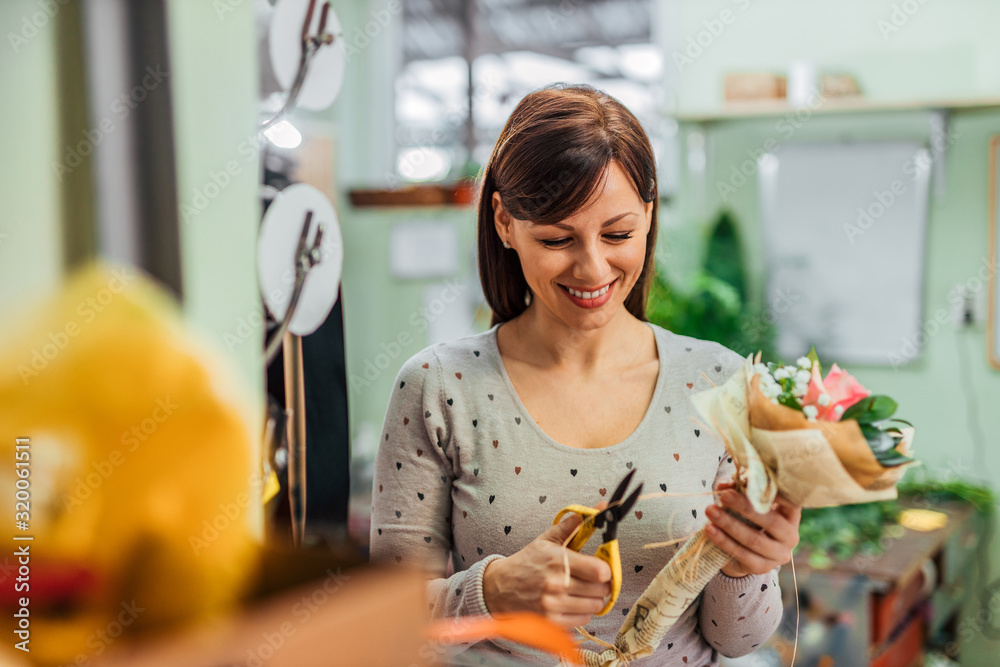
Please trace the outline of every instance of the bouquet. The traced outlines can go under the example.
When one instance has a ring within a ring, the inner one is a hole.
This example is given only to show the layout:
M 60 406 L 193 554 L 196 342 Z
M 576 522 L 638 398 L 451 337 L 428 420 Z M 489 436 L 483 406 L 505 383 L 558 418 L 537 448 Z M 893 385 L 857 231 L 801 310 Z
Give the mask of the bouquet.
M 767 513 L 779 491 L 795 504 L 815 508 L 895 499 L 896 485 L 909 463 L 914 429 L 910 423 L 893 417 L 898 404 L 887 396 L 872 395 L 857 380 L 834 364 L 825 378 L 814 351 L 791 365 L 760 364 L 760 356 L 746 359 L 744 365 L 724 384 L 692 396 L 697 411 L 719 434 L 737 467 L 734 488 L 746 494 L 757 513 Z M 654 652 L 668 630 L 730 558 L 706 537 L 703 528 L 690 537 L 657 575 L 626 616 L 613 647 L 600 652 L 582 651 L 587 665 L 613 667 Z

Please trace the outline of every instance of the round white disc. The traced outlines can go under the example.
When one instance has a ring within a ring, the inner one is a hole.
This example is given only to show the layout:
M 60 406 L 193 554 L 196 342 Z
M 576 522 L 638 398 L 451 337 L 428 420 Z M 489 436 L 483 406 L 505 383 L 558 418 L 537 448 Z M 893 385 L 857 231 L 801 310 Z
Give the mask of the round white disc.
M 324 226 L 321 247 L 322 260 L 311 269 L 306 280 L 289 328 L 292 333 L 303 336 L 313 333 L 326 319 L 337 300 L 343 263 L 343 241 L 338 219 L 331 203 L 321 191 L 307 184 L 294 184 L 281 191 L 275 198 L 265 214 L 258 239 L 258 279 L 264 301 L 269 311 L 279 323 L 284 319 L 293 291 L 295 279 L 295 255 L 307 211 L 313 211 L 312 223 L 306 245 L 311 248 L 319 227 Z
M 342 27 L 336 14 L 331 6 L 325 30 L 335 36 L 334 43 L 321 46 L 312 58 L 296 106 L 312 110 L 327 109 L 335 100 L 343 83 L 346 55 L 341 36 Z M 307 12 L 309 0 L 279 0 L 272 15 L 269 30 L 269 51 L 273 71 L 279 83 L 286 92 L 292 87 L 300 63 L 302 26 Z M 310 35 L 317 35 L 323 0 L 317 0 L 312 17 Z

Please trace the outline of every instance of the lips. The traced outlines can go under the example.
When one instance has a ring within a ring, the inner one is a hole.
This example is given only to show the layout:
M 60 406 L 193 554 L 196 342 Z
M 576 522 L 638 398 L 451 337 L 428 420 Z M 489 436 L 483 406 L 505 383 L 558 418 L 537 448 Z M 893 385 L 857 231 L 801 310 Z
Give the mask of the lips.
M 599 308 L 609 301 L 617 283 L 617 279 L 607 284 L 604 294 L 597 295 L 590 298 L 583 298 L 572 294 L 567 286 L 559 284 L 569 300 L 576 306 L 588 309 L 594 309 Z M 600 292 L 599 288 L 596 292 Z M 593 292 L 588 293 L 593 294 Z

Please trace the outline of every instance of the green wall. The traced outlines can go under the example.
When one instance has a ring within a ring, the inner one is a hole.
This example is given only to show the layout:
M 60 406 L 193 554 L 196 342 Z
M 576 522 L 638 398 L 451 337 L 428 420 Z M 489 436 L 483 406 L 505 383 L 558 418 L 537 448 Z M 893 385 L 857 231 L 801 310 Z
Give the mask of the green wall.
M 0 124 L 4 129 L 3 151 L 5 160 L 0 161 L 0 199 L 3 203 L 0 215 L 0 313 L 8 316 L 58 285 L 63 271 L 61 228 L 61 190 L 51 165 L 63 158 L 58 133 L 58 111 L 60 102 L 57 81 L 56 24 L 47 18 L 39 29 L 30 23 L 26 29 L 24 21 L 40 11 L 37 3 L 27 0 L 0 3 L 0 24 L 4 41 L 0 46 L 0 86 L 4 101 L 0 108 Z M 15 325 L 14 318 L 6 317 L 0 328 L 7 329 Z
M 256 276 L 256 239 L 261 217 L 259 193 L 260 172 L 256 111 L 258 95 L 257 44 L 253 3 L 209 3 L 175 0 L 168 5 L 168 22 L 179 204 L 181 208 L 181 243 L 185 297 L 184 309 L 189 323 L 220 349 L 229 353 L 220 357 L 235 366 L 254 410 L 254 424 L 263 423 L 264 371 L 261 350 L 264 333 L 262 326 L 242 328 L 241 319 L 256 322 L 261 311 Z
M 860 0 L 831 4 L 774 1 L 694 2 L 681 2 L 679 25 L 660 25 L 661 43 L 674 43 L 682 53 L 723 9 L 731 10 L 730 23 L 716 34 L 693 62 L 675 66 L 669 46 L 667 62 L 677 83 L 676 108 L 683 112 L 707 111 L 721 107 L 723 74 L 728 71 L 785 71 L 792 60 L 809 60 L 825 72 L 854 74 L 867 97 L 875 101 L 928 101 L 949 98 L 995 97 L 1000 95 L 1000 43 L 989 32 L 1000 20 L 1000 4 L 976 0 L 912 3 L 918 9 L 892 30 L 893 3 L 873 3 Z M 975 324 L 965 330 L 948 323 L 929 336 L 920 358 L 907 366 L 851 367 L 862 384 L 895 397 L 917 428 L 915 450 L 930 472 L 942 478 L 961 476 L 1000 487 L 1000 457 L 995 446 L 1000 437 L 1000 372 L 989 367 L 986 355 L 985 320 L 986 288 L 975 294 L 980 309 Z M 678 196 L 665 215 L 671 274 L 684 278 L 700 262 L 706 225 L 724 208 L 732 210 L 742 229 L 752 282 L 759 302 L 765 276 L 755 175 L 734 192 L 719 193 L 718 182 L 728 183 L 733 170 L 771 138 L 781 144 L 804 141 L 909 139 L 930 142 L 930 112 L 916 111 L 838 115 L 809 114 L 789 137 L 781 118 L 742 119 L 681 126 L 681 145 L 705 136 L 707 165 L 703 176 L 682 169 Z M 931 187 L 922 316 L 926 323 L 942 311 L 951 315 L 950 291 L 959 284 L 977 285 L 976 279 L 987 257 L 987 156 L 989 137 L 1000 133 L 1000 109 L 958 110 L 951 115 L 943 194 Z M 988 641 L 976 630 L 963 651 L 963 665 L 989 664 L 1000 643 Z M 1000 538 L 991 547 L 992 576 L 1000 576 Z M 978 412 L 971 421 L 968 396 L 975 396 Z M 969 615 L 979 611 L 970 603 Z

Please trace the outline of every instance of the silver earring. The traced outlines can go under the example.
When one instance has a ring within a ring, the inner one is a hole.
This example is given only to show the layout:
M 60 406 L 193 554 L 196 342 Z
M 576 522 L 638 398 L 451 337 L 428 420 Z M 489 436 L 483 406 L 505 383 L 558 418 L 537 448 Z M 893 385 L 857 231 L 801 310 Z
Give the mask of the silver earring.
M 506 241 L 503 241 L 503 246 L 505 249 L 509 249 L 511 248 L 510 244 Z
M 525 303 L 525 307 L 530 306 L 532 299 L 532 294 L 530 289 L 529 288 L 526 292 L 524 301 Z

